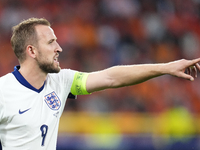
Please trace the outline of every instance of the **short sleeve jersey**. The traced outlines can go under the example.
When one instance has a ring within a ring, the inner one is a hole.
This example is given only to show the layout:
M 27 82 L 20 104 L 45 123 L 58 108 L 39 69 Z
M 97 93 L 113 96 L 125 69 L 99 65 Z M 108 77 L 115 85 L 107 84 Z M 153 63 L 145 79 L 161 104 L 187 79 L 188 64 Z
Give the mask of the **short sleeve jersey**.
M 59 120 L 62 113 L 63 112 L 67 97 L 68 97 L 76 71 L 68 69 L 62 69 L 59 73 L 53 74 L 48 74 L 46 80 L 44 84 L 40 89 L 36 89 L 29 84 L 23 77 L 15 67 L 15 71 L 4 76 L 0 78 L 0 137 L 3 149 L 4 150 L 56 150 L 57 136 L 58 132 Z

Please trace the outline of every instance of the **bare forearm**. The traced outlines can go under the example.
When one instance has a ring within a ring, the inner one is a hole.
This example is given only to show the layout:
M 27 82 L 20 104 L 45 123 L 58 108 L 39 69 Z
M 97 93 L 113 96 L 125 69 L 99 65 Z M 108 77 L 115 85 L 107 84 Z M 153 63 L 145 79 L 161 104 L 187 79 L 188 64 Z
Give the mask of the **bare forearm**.
M 164 68 L 163 70 L 164 64 L 146 64 L 144 65 L 135 65 L 119 66 L 115 66 L 101 71 L 90 73 L 87 83 L 87 88 L 88 92 L 92 92 L 101 90 L 109 88 L 117 88 L 121 87 L 128 86 L 140 83 L 150 79 L 164 74 Z
M 162 75 L 166 73 L 164 68 L 165 64 L 147 64 L 143 65 L 137 65 L 121 66 L 117 66 L 107 69 L 106 70 L 108 77 L 112 80 L 111 88 L 121 87 L 125 86 L 134 85 L 148 80 L 155 77 Z
M 109 88 L 115 88 L 132 85 L 140 83 L 148 80 L 152 78 L 166 74 L 186 79 L 193 81 L 195 76 L 196 78 L 197 76 L 197 70 L 200 70 L 200 67 L 198 63 L 200 60 L 200 58 L 192 60 L 186 60 L 184 59 L 167 63 L 151 64 L 135 65 L 121 66 L 117 66 L 106 69 L 101 71 L 90 73 L 87 80 L 86 87 L 88 91 L 88 92 L 92 92 L 101 90 Z M 190 73 L 188 74 L 184 73 L 186 69 Z

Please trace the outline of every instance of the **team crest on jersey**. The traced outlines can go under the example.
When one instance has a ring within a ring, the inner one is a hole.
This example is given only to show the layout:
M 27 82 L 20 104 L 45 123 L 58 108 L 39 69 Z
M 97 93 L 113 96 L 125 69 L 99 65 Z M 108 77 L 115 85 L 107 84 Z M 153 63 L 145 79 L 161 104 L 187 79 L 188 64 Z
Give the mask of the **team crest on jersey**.
M 44 97 L 45 99 L 45 101 L 49 108 L 53 110 L 58 110 L 60 108 L 61 104 L 61 102 L 59 98 L 54 91 L 52 93 L 48 94 Z

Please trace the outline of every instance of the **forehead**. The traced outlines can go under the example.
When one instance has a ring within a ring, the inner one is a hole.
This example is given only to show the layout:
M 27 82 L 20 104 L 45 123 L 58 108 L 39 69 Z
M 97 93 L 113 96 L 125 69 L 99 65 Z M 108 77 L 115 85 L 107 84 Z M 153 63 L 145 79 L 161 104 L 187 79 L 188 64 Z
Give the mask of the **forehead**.
M 50 26 L 42 25 L 36 25 L 35 28 L 37 34 L 38 40 L 46 40 L 55 39 L 56 37 L 53 30 Z

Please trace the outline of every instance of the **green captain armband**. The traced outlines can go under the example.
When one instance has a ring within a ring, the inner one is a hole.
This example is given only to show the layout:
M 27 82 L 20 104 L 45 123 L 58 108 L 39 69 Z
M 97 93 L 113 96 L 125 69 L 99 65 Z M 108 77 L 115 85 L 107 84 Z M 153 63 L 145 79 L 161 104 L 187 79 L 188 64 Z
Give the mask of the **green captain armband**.
M 86 84 L 87 78 L 89 74 L 87 73 L 80 72 L 76 72 L 74 76 L 74 77 L 71 89 L 71 93 L 74 95 L 84 95 L 91 94 L 87 92 L 86 88 Z

